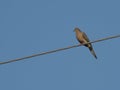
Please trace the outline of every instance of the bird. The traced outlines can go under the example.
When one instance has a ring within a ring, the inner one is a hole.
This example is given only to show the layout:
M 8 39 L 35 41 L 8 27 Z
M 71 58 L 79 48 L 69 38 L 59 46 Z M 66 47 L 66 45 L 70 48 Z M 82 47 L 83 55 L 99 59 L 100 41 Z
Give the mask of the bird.
M 84 44 L 85 48 L 86 47 L 88 47 L 92 55 L 97 59 L 97 57 L 91 43 L 90 43 L 87 42 L 91 42 L 90 41 L 85 32 L 82 32 L 77 26 L 74 30 L 75 34 L 76 32 L 76 37 L 79 43 Z M 86 44 L 84 43 L 88 43 L 88 44 Z

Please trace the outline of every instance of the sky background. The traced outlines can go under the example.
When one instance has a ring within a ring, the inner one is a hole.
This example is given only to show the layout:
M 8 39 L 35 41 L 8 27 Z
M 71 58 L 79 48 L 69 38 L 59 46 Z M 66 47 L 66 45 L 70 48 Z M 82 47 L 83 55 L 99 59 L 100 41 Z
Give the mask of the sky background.
M 75 27 L 79 27 L 82 31 L 86 32 L 90 40 L 94 40 L 106 37 L 113 35 L 120 34 L 120 0 L 0 0 L 0 57 L 0 61 L 5 61 L 34 54 L 51 50 L 65 47 L 78 44 L 75 35 L 73 31 Z M 93 44 L 93 46 L 98 58 L 97 60 L 93 57 L 87 48 L 83 47 L 79 47 L 63 51 L 32 58 L 17 62 L 1 65 L 0 66 L 0 89 L 3 90 L 120 90 L 120 38 L 110 40 L 96 43 Z

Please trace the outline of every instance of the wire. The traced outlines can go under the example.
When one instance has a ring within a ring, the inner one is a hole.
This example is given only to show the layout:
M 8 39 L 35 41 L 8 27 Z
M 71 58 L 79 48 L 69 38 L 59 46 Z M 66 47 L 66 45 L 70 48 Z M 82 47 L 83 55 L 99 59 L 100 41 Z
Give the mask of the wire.
M 114 35 L 116 36 L 112 36 L 104 38 L 103 38 L 89 42 L 88 43 L 75 45 L 66 47 L 53 50 L 49 51 L 36 54 L 30 55 L 31 56 L 27 56 L 20 58 L 18 58 L 6 61 L 2 62 L 0 62 L 1 65 L 4 64 L 10 63 L 22 60 L 35 57 L 38 56 L 39 56 L 52 53 L 64 50 L 67 50 L 68 49 L 77 47 L 82 46 L 89 43 L 94 43 L 107 40 L 120 37 L 120 35 Z

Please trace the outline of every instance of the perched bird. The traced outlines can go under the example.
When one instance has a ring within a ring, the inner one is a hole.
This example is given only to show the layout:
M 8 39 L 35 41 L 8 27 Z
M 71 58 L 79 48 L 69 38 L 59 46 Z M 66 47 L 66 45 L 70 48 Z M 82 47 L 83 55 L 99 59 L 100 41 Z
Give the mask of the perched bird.
M 90 41 L 86 34 L 79 29 L 80 28 L 75 28 L 74 31 L 76 33 L 76 37 L 77 39 L 80 43 L 85 45 L 84 46 L 88 47 L 90 51 L 97 60 L 97 57 L 94 51 L 91 43 L 85 44 L 86 42 L 90 42 Z

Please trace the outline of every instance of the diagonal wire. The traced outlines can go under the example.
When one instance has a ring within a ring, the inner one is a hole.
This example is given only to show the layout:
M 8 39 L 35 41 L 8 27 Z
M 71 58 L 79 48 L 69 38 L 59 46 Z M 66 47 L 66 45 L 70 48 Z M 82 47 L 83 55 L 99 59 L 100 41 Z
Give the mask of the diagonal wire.
M 6 61 L 2 62 L 0 62 L 0 64 L 5 64 L 14 62 L 26 59 L 31 58 L 38 56 L 39 56 L 52 53 L 64 50 L 67 50 L 68 49 L 77 47 L 82 46 L 89 43 L 94 43 L 107 40 L 120 37 L 120 35 L 114 35 L 116 36 L 111 36 L 104 38 L 103 38 L 89 42 L 88 43 L 75 45 L 66 47 L 53 50 L 49 51 L 36 54 L 30 55 L 31 56 L 27 56 L 20 58 L 18 58 Z

